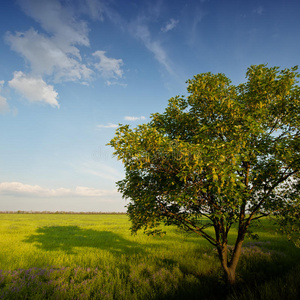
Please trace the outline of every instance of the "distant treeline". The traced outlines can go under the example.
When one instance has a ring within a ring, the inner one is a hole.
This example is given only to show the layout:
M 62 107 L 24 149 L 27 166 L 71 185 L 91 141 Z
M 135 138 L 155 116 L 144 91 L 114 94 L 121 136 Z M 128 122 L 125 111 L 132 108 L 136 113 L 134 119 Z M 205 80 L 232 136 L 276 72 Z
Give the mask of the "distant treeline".
M 127 214 L 124 212 L 82 212 L 64 211 L 27 211 L 23 211 L 20 210 L 16 211 L 0 211 L 0 214 L 92 214 L 96 215 L 101 214 Z

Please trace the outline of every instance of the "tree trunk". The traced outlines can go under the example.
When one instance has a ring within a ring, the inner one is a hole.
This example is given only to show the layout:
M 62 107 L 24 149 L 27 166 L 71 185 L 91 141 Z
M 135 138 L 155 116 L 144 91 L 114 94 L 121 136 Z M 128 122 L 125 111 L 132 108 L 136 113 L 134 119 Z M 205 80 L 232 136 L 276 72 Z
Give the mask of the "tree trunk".
M 236 268 L 241 254 L 241 250 L 243 242 L 243 238 L 238 238 L 235 245 L 230 261 L 228 261 L 228 253 L 227 244 L 223 244 L 218 247 L 219 259 L 220 257 L 221 264 L 223 268 L 226 280 L 228 285 L 232 286 L 235 285 L 236 281 Z
M 223 271 L 225 271 L 226 280 L 228 285 L 233 286 L 235 285 L 236 281 L 236 269 L 231 267 L 230 267 Z

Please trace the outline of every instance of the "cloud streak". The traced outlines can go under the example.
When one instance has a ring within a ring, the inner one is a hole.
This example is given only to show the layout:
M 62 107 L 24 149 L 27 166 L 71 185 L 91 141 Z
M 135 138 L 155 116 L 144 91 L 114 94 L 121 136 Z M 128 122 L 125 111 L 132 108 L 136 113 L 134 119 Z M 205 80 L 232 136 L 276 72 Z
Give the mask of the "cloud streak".
M 81 165 L 77 166 L 79 165 L 73 166 L 75 170 L 80 173 L 92 175 L 112 182 L 116 182 L 124 177 L 124 173 L 121 172 L 117 169 L 107 164 L 106 161 L 108 157 L 112 158 L 112 153 L 109 153 L 104 151 L 98 150 L 93 153 L 93 161 L 91 162 L 86 162 Z M 94 162 L 97 161 L 97 163 Z
M 161 31 L 165 33 L 172 30 L 176 27 L 179 22 L 179 20 L 174 20 L 176 19 L 171 18 L 169 22 L 163 27 L 162 26 Z
M 159 40 L 154 40 L 151 35 L 150 31 L 147 24 L 142 20 L 137 19 L 137 21 L 133 23 L 131 27 L 131 31 L 136 38 L 142 41 L 145 46 L 149 51 L 153 53 L 155 58 L 170 74 L 174 74 L 174 72 L 171 66 L 171 64 L 166 53 Z
M 118 125 L 113 123 L 109 123 L 106 125 L 102 125 L 104 124 L 97 125 L 97 128 L 117 128 L 118 126 Z
M 253 10 L 253 14 L 254 13 L 261 15 L 263 14 L 264 10 L 262 6 L 261 6 L 257 7 L 257 8 Z
M 117 190 L 105 190 L 86 187 L 79 186 L 74 189 L 61 188 L 55 189 L 51 189 L 42 187 L 38 185 L 32 185 L 26 184 L 19 182 L 2 182 L 0 185 L 0 195 L 14 196 L 35 197 L 100 197 L 112 195 L 117 194 Z
M 125 116 L 124 119 L 128 121 L 132 121 L 143 120 L 147 119 L 143 116 L 138 117 L 132 116 Z

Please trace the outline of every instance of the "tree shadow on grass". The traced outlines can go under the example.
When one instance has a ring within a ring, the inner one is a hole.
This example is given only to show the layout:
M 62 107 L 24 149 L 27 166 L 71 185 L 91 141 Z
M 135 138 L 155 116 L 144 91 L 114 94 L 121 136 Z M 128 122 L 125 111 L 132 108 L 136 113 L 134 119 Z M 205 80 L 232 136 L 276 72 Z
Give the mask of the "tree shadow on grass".
M 144 247 L 138 243 L 124 239 L 123 237 L 113 232 L 107 231 L 100 231 L 89 229 L 83 229 L 77 226 L 47 226 L 36 229 L 36 233 L 26 238 L 25 242 L 32 243 L 38 248 L 47 251 L 52 251 L 61 250 L 68 254 L 76 254 L 76 248 L 81 247 L 93 248 L 108 251 L 116 256 L 123 254 L 127 255 L 138 254 L 146 254 Z M 274 272 L 278 267 L 278 261 L 273 261 L 267 250 L 260 251 L 256 247 L 268 246 L 268 243 L 262 244 L 257 243 L 254 245 L 248 245 L 249 250 L 241 261 L 239 271 L 243 279 L 237 286 L 231 299 L 247 298 L 243 297 L 252 286 L 256 286 L 256 290 L 252 293 L 259 295 L 258 283 L 266 284 L 270 281 L 268 277 L 272 277 L 271 280 L 278 280 L 282 278 L 284 285 L 287 281 L 283 278 L 290 270 L 289 261 L 283 262 L 280 272 Z M 152 298 L 158 300 L 169 299 L 225 299 L 231 296 L 231 290 L 228 290 L 222 281 L 219 273 L 222 269 L 215 269 L 210 272 L 202 274 L 197 274 L 179 265 L 180 272 L 183 273 L 184 284 L 180 284 L 171 291 L 163 295 Z M 161 275 L 162 282 L 168 280 L 172 280 L 172 271 L 176 269 L 176 261 L 165 259 L 160 260 L 160 268 L 165 269 L 164 273 L 160 271 L 155 271 L 147 273 L 147 266 L 145 266 L 146 271 L 139 273 L 136 279 L 147 282 L 153 280 L 153 275 L 157 276 Z M 167 280 L 164 276 L 165 273 L 170 274 L 170 278 Z M 150 247 L 159 247 L 155 244 Z M 212 254 L 215 251 L 211 250 Z
M 61 250 L 69 254 L 76 254 L 75 247 L 89 247 L 106 250 L 116 255 L 123 253 L 128 254 L 139 254 L 144 253 L 143 248 L 138 243 L 127 240 L 115 233 L 108 231 L 100 231 L 89 229 L 83 229 L 77 226 L 47 226 L 36 229 L 36 234 L 31 235 L 23 241 L 29 243 L 34 243 L 37 248 L 47 251 L 54 251 Z

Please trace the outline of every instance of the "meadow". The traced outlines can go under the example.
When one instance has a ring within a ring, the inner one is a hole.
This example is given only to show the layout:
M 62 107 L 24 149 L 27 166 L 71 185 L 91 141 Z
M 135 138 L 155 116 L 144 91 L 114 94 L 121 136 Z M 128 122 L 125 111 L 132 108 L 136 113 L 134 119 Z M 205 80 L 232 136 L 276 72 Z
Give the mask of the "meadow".
M 165 228 L 167 234 L 163 236 L 147 236 L 141 232 L 136 235 L 131 235 L 129 218 L 123 214 L 0 214 L 0 299 L 171 299 L 294 299 L 300 299 L 300 249 L 296 247 L 283 236 L 276 234 L 272 221 L 263 220 L 260 228 L 255 228 L 261 238 L 257 240 L 246 239 L 238 270 L 239 278 L 236 286 L 233 290 L 226 287 L 216 252 L 205 240 L 196 236 L 178 231 L 175 227 Z M 232 244 L 236 233 L 234 230 L 230 237 Z

